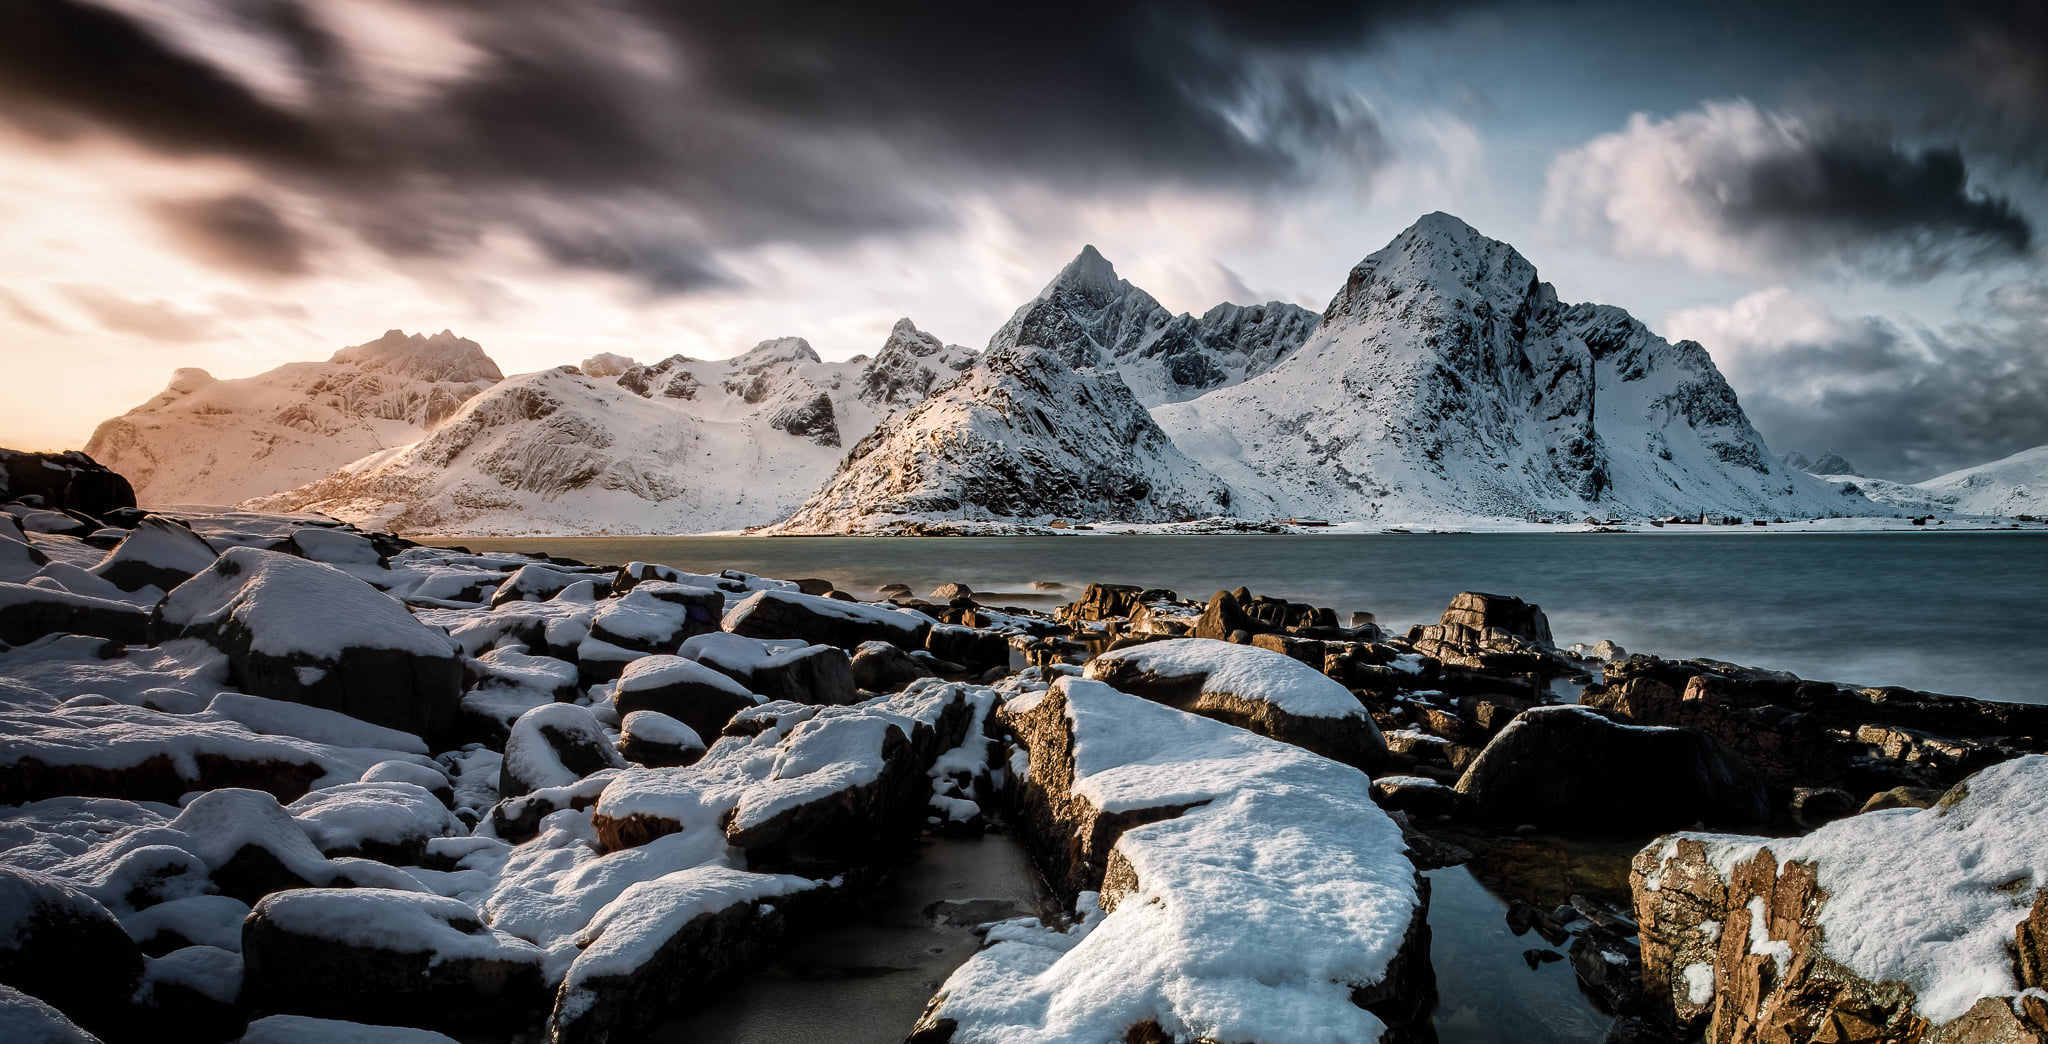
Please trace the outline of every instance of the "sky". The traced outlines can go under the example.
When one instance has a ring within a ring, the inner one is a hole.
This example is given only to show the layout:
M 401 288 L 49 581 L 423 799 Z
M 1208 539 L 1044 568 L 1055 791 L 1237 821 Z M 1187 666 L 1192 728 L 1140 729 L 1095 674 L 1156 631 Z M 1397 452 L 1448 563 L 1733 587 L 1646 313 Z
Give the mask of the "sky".
M 2048 441 L 2048 3 L 1486 3 L 1185 0 L 799 3 L 777 0 L 40 0 L 0 5 L 0 446 L 79 448 L 98 422 L 146 401 L 182 366 L 238 378 L 375 338 L 386 330 L 453 331 L 479 342 L 511 374 L 597 355 L 729 357 L 770 336 L 802 335 L 828 360 L 875 351 L 901 316 L 948 341 L 978 347 L 1087 242 L 1174 311 L 1279 298 L 1321 310 L 1352 266 L 1427 211 L 1446 210 L 1520 249 L 1565 299 L 1621 305 L 1667 337 L 1704 343 L 1775 452 L 1843 453 L 1862 473 L 1913 482 Z

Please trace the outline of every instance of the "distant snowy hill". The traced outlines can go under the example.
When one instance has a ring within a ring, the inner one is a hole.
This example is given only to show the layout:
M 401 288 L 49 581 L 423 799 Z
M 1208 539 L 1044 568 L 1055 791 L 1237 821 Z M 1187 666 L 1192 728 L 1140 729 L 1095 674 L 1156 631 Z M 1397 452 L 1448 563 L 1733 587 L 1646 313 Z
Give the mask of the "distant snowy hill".
M 1719 513 L 1814 516 L 1869 506 L 1777 461 L 1744 416 L 1735 396 L 1700 344 L 1663 341 L 1618 307 L 1562 304 L 1521 254 L 1447 214 L 1426 216 L 1357 266 L 1308 341 L 1268 371 L 1241 384 L 1154 410 L 1154 417 L 1180 448 L 1229 482 L 1242 502 L 1264 497 L 1286 512 L 1360 521 Z
M 883 425 L 854 448 L 831 481 L 776 530 L 783 532 L 880 532 L 906 521 L 951 520 L 1046 523 L 1059 516 L 1070 520 L 1177 521 L 1232 513 L 1233 503 L 1225 485 L 1175 448 L 1111 368 L 1075 370 L 1057 351 L 1024 345 L 992 348 L 966 376 L 937 390 L 927 402 Z
M 1221 304 L 1199 317 L 1171 314 L 1147 292 L 1118 277 L 1111 263 L 1089 245 L 1033 299 L 1018 309 L 989 342 L 990 350 L 1033 344 L 1055 352 L 1069 367 L 1079 370 L 1105 366 L 1113 368 L 1141 402 L 1148 407 L 1187 399 L 1261 374 L 1304 341 L 1320 319 L 1310 310 L 1280 302 L 1252 305 Z
M 131 480 L 143 505 L 190 504 L 227 505 L 313 481 L 362 456 L 412 443 L 456 411 L 468 399 L 503 378 L 497 366 L 476 343 L 444 331 L 430 337 L 393 330 L 371 342 L 341 350 L 325 362 L 292 363 L 250 378 L 218 380 L 200 368 L 179 369 L 163 393 L 125 414 L 102 423 L 86 446 L 87 453 Z
M 2048 515 L 2048 445 L 2029 449 L 1995 461 L 1957 471 L 1910 486 L 1870 489 L 1871 481 L 1860 478 L 1852 480 L 1865 487 L 1865 494 L 1906 507 L 1923 506 L 1930 510 L 1978 516 Z
M 311 510 L 403 532 L 468 533 L 670 533 L 736 529 L 784 518 L 832 475 L 847 445 L 863 437 L 890 411 L 921 401 L 931 387 L 971 365 L 975 353 L 943 345 L 905 320 L 873 358 L 825 364 L 802 338 L 773 339 L 730 359 L 703 362 L 676 355 L 649 365 L 611 354 L 587 360 L 597 377 L 569 367 L 509 378 L 468 402 L 431 434 L 409 445 L 356 460 L 316 482 L 250 503 L 265 510 Z

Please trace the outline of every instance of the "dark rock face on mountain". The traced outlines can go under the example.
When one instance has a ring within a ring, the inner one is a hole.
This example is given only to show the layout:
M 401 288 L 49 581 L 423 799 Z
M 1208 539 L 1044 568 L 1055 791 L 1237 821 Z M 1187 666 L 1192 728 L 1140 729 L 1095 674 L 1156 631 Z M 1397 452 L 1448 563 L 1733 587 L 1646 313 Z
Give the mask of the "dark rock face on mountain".
M 1222 304 L 1200 317 L 1171 314 L 1148 293 L 1119 277 L 1109 261 L 1089 245 L 1034 299 L 1021 307 L 990 341 L 990 351 L 1029 344 L 1049 349 L 1073 369 L 1107 368 L 1115 371 L 1145 406 L 1180 401 L 1261 373 L 1301 343 L 1315 327 L 1319 317 L 1306 309 L 1280 302 L 1252 305 Z
M 854 446 L 834 479 L 779 527 L 790 532 L 873 532 L 910 518 L 1044 523 L 1056 517 L 1170 521 L 1228 513 L 1233 505 L 1227 488 L 1175 448 L 1125 386 L 1107 370 L 1074 370 L 1053 350 L 1024 346 L 990 350 L 970 373 Z

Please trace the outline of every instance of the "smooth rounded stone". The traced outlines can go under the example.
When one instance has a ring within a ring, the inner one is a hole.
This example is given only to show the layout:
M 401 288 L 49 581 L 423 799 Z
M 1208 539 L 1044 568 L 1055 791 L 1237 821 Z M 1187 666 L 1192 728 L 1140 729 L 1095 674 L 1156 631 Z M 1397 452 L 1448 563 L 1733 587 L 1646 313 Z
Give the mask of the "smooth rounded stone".
M 467 833 L 439 796 L 412 782 L 392 781 L 386 782 L 359 782 L 314 790 L 286 807 L 324 856 L 330 857 L 355 856 L 398 865 L 419 864 L 430 839 Z
M 934 601 L 942 603 L 947 603 L 959 598 L 974 598 L 974 592 L 968 585 L 956 582 L 948 582 L 935 587 L 928 597 Z
M 626 764 L 589 710 L 573 704 L 547 704 L 524 713 L 512 726 L 505 747 L 499 784 L 500 797 L 513 798 L 541 789 L 568 786 L 596 772 L 608 768 L 625 768 Z
M 1382 776 L 1372 782 L 1372 795 L 1380 806 L 1391 811 L 1400 811 L 1427 818 L 1453 814 L 1457 809 L 1460 797 L 1455 789 L 1431 778 L 1418 776 Z
M 375 1025 L 294 1015 L 271 1015 L 250 1023 L 237 1044 L 457 1044 L 455 1039 L 437 1032 L 412 1027 Z
M 1900 786 L 1874 794 L 1857 809 L 1858 813 L 1897 808 L 1930 808 L 1939 802 L 1945 792 L 1935 788 Z
M 756 591 L 726 613 L 722 627 L 731 633 L 762 639 L 798 638 L 813 644 L 833 645 L 849 651 L 868 641 L 887 641 L 905 648 L 923 648 L 925 635 L 934 621 L 920 613 L 878 606 L 844 603 L 785 590 Z
M 926 636 L 925 649 L 938 659 L 959 665 L 971 672 L 980 672 L 995 668 L 1008 668 L 1011 647 L 1006 636 L 990 631 L 950 624 L 937 624 L 932 627 Z
M 650 710 L 639 710 L 626 715 L 622 721 L 621 738 L 617 750 L 630 762 L 648 768 L 678 767 L 691 764 L 703 756 L 708 746 L 698 733 L 686 724 L 664 713 Z
M 803 578 L 794 581 L 799 591 L 804 594 L 823 597 L 831 594 L 835 587 L 832 581 L 821 578 Z
M 334 869 L 296 819 L 269 793 L 247 789 L 226 788 L 208 791 L 191 800 L 168 825 L 193 839 L 189 850 L 210 869 L 209 877 L 219 893 L 250 904 L 273 892 L 327 883 Z
M 149 586 L 169 591 L 211 566 L 217 557 L 214 548 L 190 529 L 160 516 L 149 516 L 136 525 L 131 532 L 92 572 L 126 591 L 133 592 Z
M 130 999 L 141 982 L 144 966 L 140 950 L 112 913 L 82 890 L 48 875 L 0 865 L 0 983 L 39 999 L 91 1031 L 104 1035 L 124 1029 L 132 1015 Z
M 1061 582 L 1040 580 L 1038 581 L 1032 581 L 1030 585 L 1034 590 L 1043 591 L 1052 591 L 1064 589 L 1067 585 Z
M 96 522 L 89 522 L 61 511 L 51 510 L 29 511 L 17 520 L 24 532 L 81 538 L 100 527 Z
M 50 634 L 80 634 L 128 644 L 141 644 L 146 640 L 150 618 L 148 610 L 127 603 L 40 586 L 41 581 L 35 586 L 0 582 L 0 644 L 25 645 Z
M 1548 706 L 1526 710 L 1489 742 L 1482 753 L 1468 765 L 1457 785 L 1467 815 L 1489 821 L 1595 833 L 1621 833 L 1683 827 L 1700 822 L 1712 825 L 1743 825 L 1767 821 L 1770 807 L 1763 784 L 1742 758 L 1693 730 L 1622 725 L 1588 707 Z
M 737 680 L 699 662 L 679 656 L 663 655 L 638 659 L 626 668 L 613 692 L 612 702 L 622 719 L 640 711 L 656 711 L 682 723 L 698 736 L 717 736 L 736 713 L 762 701 Z
M 56 1008 L 37 998 L 0 983 L 0 1039 L 13 1044 L 100 1044 L 99 1039 L 85 1031 Z
M 933 676 L 933 670 L 891 642 L 863 642 L 851 660 L 851 669 L 855 685 L 861 690 L 876 693 L 891 693 L 899 691 L 918 679 Z
M 899 595 L 910 595 L 913 589 L 909 585 L 902 583 L 888 583 L 877 589 L 877 593 L 886 599 Z
M 207 570 L 175 588 L 157 608 L 151 636 L 159 641 L 183 637 L 199 637 L 227 655 L 230 679 L 247 694 L 319 707 L 419 736 L 438 750 L 454 745 L 450 734 L 458 719 L 464 667 L 459 643 L 415 619 L 400 602 L 336 568 L 280 553 L 239 546 L 222 554 Z
M 546 1004 L 540 948 L 487 927 L 469 904 L 441 896 L 376 888 L 314 888 L 279 892 L 258 903 L 244 925 L 245 997 L 257 1011 L 329 1018 L 375 1017 L 390 1023 L 465 1031 L 521 1027 L 532 1023 Z
M 1814 829 L 1828 822 L 1859 813 L 1860 805 L 1853 794 L 1837 788 L 1818 788 L 1802 787 L 1794 790 L 1790 803 L 1790 812 L 1795 822 L 1805 829 Z

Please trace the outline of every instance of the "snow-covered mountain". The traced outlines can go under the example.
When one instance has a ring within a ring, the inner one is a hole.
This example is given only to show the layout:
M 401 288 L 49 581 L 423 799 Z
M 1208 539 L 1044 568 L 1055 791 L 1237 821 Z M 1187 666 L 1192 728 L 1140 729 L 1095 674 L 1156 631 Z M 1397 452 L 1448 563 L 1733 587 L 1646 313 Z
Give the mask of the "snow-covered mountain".
M 1366 521 L 1547 516 L 1696 514 L 1700 511 L 1816 517 L 1863 503 L 1775 460 L 1705 350 L 1695 342 L 1666 343 L 1618 307 L 1564 304 L 1519 253 L 1445 213 L 1429 214 L 1356 266 L 1308 341 L 1269 370 L 1244 383 L 1152 411 L 1178 447 L 1231 483 L 1240 503 L 1267 500 L 1286 513 Z
M 129 478 L 144 505 L 191 504 L 226 505 L 313 481 L 364 455 L 412 443 L 455 412 L 466 400 L 503 378 L 498 366 L 473 342 L 444 331 L 431 337 L 392 330 L 374 341 L 337 351 L 327 362 L 291 363 L 253 377 L 218 381 L 201 368 L 178 369 L 162 393 L 123 415 L 101 423 L 86 446 L 89 455 Z
M 249 504 L 267 510 L 313 510 L 395 531 L 474 534 L 703 532 L 764 524 L 786 516 L 833 474 L 846 445 L 865 436 L 888 413 L 921 400 L 933 385 L 971 365 L 975 353 L 943 345 L 904 320 L 874 357 L 825 364 L 803 338 L 773 339 L 729 360 L 701 361 L 675 356 L 647 365 L 612 354 L 585 361 L 599 377 L 570 366 L 507 379 L 467 402 L 433 432 L 415 443 L 353 461 L 317 481 Z
M 1304 341 L 1320 319 L 1310 310 L 1278 301 L 1259 305 L 1221 304 L 1199 318 L 1186 313 L 1172 315 L 1147 292 L 1118 277 L 1112 265 L 1092 246 L 1087 246 L 1036 297 L 1019 308 L 989 342 L 989 350 L 1032 344 L 1056 352 L 1069 367 L 1079 370 L 1110 366 L 1146 407 L 1188 399 L 1262 373 Z
M 2048 445 L 2029 449 L 1998 460 L 1953 472 L 1904 488 L 1924 493 L 1933 508 L 1963 515 L 2008 517 L 2019 515 L 2048 516 Z M 1883 491 L 1865 491 L 1874 497 L 1889 500 Z M 1867 484 L 1867 480 L 1855 479 L 1859 483 Z
M 923 404 L 887 422 L 853 448 L 832 480 L 775 530 L 782 532 L 884 532 L 904 522 L 947 519 L 1046 524 L 1055 518 L 1149 522 L 1184 520 L 1231 513 L 1234 505 L 1225 485 L 1176 449 L 1111 367 L 1074 369 L 1058 351 L 1030 345 L 992 347 L 965 376 L 938 389 Z

